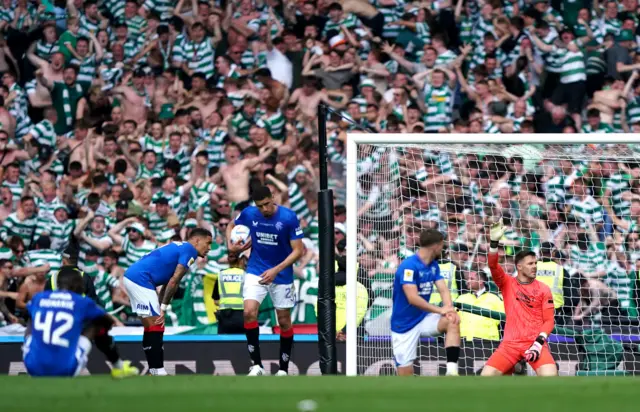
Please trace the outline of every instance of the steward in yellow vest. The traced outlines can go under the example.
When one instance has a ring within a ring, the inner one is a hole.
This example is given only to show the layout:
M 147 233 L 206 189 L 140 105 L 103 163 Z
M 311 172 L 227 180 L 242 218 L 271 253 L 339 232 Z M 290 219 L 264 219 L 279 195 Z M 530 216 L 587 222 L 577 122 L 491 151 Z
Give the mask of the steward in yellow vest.
M 84 296 L 90 298 L 100 306 L 101 305 L 97 296 L 94 284 L 92 278 L 89 276 L 84 276 L 84 272 L 79 269 L 73 268 L 81 275 L 83 279 L 84 291 Z M 59 272 L 54 272 L 51 276 L 50 280 L 45 284 L 45 290 L 57 290 L 57 279 Z M 69 265 L 64 267 L 70 267 Z
M 460 303 L 464 303 L 482 308 L 504 313 L 504 304 L 501 298 L 497 295 L 488 291 L 485 286 L 487 281 L 486 275 L 481 271 L 471 271 L 467 273 L 466 283 L 470 291 L 459 296 L 455 301 Z M 460 325 L 461 337 L 470 340 L 476 338 L 496 341 L 500 341 L 500 321 L 466 312 L 460 311 L 461 324 Z
M 238 258 L 229 253 L 229 261 L 230 267 L 220 272 L 212 294 L 212 298 L 219 307 L 216 317 L 218 320 L 218 334 L 244 334 L 243 302 L 242 290 L 243 286 L 247 259 L 244 255 Z
M 456 279 L 456 274 L 457 266 L 450 262 L 439 263 L 440 272 L 446 283 L 449 289 L 451 296 L 452 301 L 455 301 L 458 296 L 459 292 Z M 434 288 L 434 292 L 431 295 L 429 302 L 430 303 L 435 305 L 439 305 L 442 301 L 440 294 Z
M 544 242 L 541 246 L 540 251 L 541 257 L 537 264 L 536 279 L 547 285 L 551 290 L 554 302 L 554 306 L 556 309 L 562 307 L 564 304 L 564 293 L 563 289 L 564 283 L 564 269 L 562 265 L 557 263 L 554 258 L 554 252 L 553 245 L 548 242 Z

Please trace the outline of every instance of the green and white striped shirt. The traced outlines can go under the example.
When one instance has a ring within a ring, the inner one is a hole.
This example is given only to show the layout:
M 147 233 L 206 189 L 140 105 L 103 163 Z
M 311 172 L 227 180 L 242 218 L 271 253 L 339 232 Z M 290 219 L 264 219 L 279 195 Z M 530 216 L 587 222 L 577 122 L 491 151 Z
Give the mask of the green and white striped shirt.
M 358 18 L 353 14 L 347 13 L 342 20 L 336 23 L 332 20 L 327 21 L 323 30 L 322 35 L 323 38 L 327 36 L 330 31 L 335 31 L 339 33 L 341 30 L 340 26 L 344 25 L 348 29 L 352 30 L 357 28 L 361 28 L 362 24 Z
M 33 217 L 23 220 L 18 219 L 17 213 L 11 213 L 5 220 L 0 228 L 0 239 L 6 243 L 11 236 L 18 236 L 24 241 L 25 248 L 29 248 L 36 229 L 37 219 L 35 215 Z
M 142 16 L 137 15 L 132 18 L 126 18 L 125 20 L 128 30 L 127 34 L 128 38 L 137 40 L 142 37 L 143 39 L 145 34 L 141 34 L 147 25 L 147 21 Z
M 571 212 L 574 217 L 584 224 L 590 223 L 595 224 L 604 222 L 604 215 L 602 206 L 591 196 L 587 196 L 582 199 L 572 198 L 568 203 L 572 206 Z
M 185 39 L 183 42 L 174 44 L 173 55 L 174 62 L 177 64 L 187 63 L 188 68 L 196 73 L 204 73 L 207 79 L 208 79 L 214 75 L 215 71 L 214 61 L 215 59 L 215 47 L 216 47 L 211 38 L 207 38 L 198 43 Z
M 570 256 L 572 267 L 584 273 L 589 273 L 597 271 L 597 270 L 606 269 L 606 252 L 605 245 L 599 241 L 598 244 L 590 243 L 587 249 L 583 251 L 576 245 L 571 245 L 570 252 Z
M 304 220 L 308 222 L 312 217 L 306 200 L 298 184 L 294 182 L 290 182 L 288 192 L 290 207 L 296 214 L 300 221 Z
M 267 132 L 271 135 L 271 137 L 277 140 L 284 140 L 285 138 L 284 132 L 286 120 L 282 113 L 278 108 L 277 112 L 270 115 L 265 115 L 262 119 L 265 124 Z
M 614 213 L 619 219 L 631 220 L 630 211 L 631 202 L 623 199 L 621 195 L 630 190 L 630 183 L 622 174 L 618 173 L 613 175 L 612 175 L 606 183 L 606 189 L 611 190 L 610 200 Z
M 26 252 L 23 259 L 25 263 L 24 267 L 34 267 L 41 266 L 45 264 L 49 264 L 51 274 L 56 273 L 62 268 L 62 254 L 58 251 L 50 249 L 41 249 L 37 250 L 32 250 Z
M 147 221 L 149 225 L 149 229 L 153 234 L 156 237 L 160 236 L 165 229 L 167 229 L 168 225 L 166 218 L 162 218 L 155 212 L 146 212 L 144 216 Z
M 446 84 L 438 88 L 435 88 L 429 84 L 426 84 L 424 88 L 424 94 L 425 104 L 427 107 L 427 112 L 424 118 L 425 128 L 425 132 L 438 132 L 441 128 L 450 126 L 451 121 L 453 97 L 451 90 Z
M 103 7 L 107 9 L 113 18 L 114 21 L 124 21 L 124 16 L 125 2 L 118 0 L 104 0 Z
M 44 145 L 49 146 L 55 148 L 57 143 L 56 139 L 57 135 L 54 129 L 54 125 L 50 121 L 45 119 L 37 124 L 31 129 L 29 133 L 33 136 L 40 145 Z
M 45 233 L 47 233 L 51 240 L 51 249 L 62 253 L 69 245 L 72 234 L 76 226 L 76 220 L 67 219 L 65 222 L 60 222 L 54 217 L 47 219 L 38 219 L 35 238 L 37 239 Z
M 141 259 L 146 255 L 155 249 L 156 249 L 157 245 L 150 241 L 145 239 L 139 246 L 134 245 L 129 239 L 128 234 L 123 238 L 122 249 L 123 254 L 119 260 L 118 265 L 126 270 L 128 268 L 134 263 Z
M 226 130 L 216 129 L 213 135 L 209 132 L 205 138 L 209 164 L 209 168 L 214 167 L 218 167 L 224 163 L 224 144 L 225 140 L 228 136 Z
M 256 124 L 256 119 L 248 117 L 242 110 L 233 117 L 231 122 L 231 126 L 234 131 L 236 136 L 244 139 L 248 140 L 249 135 L 249 131 L 252 125 Z
M 93 247 L 86 242 L 82 240 L 78 242 L 79 246 L 78 263 L 78 268 L 84 270 L 87 263 L 86 255 Z M 100 235 L 95 235 L 91 230 L 86 230 L 84 233 L 87 238 L 100 242 L 104 242 L 105 241 L 112 245 L 113 241 L 106 231 Z M 101 252 L 98 260 L 98 264 L 102 264 L 102 254 Z
M 96 76 L 97 68 L 98 63 L 97 62 L 95 53 L 94 55 L 87 56 L 81 61 L 75 58 L 71 59 L 70 63 L 79 66 L 79 72 L 77 78 L 77 82 L 82 84 L 91 85 L 93 80 Z
M 183 186 L 179 186 L 173 194 L 168 194 L 160 191 L 153 195 L 152 202 L 155 203 L 159 198 L 163 197 L 167 199 L 169 203 L 169 207 L 174 211 L 181 222 L 183 221 L 187 212 L 187 204 L 181 199 L 185 196 Z
M 84 272 L 92 278 L 99 303 L 107 312 L 112 312 L 114 308 L 112 297 L 112 290 L 119 288 L 119 281 L 113 276 L 105 271 L 93 262 L 88 262 L 85 268 Z
M 568 84 L 580 81 L 586 81 L 586 72 L 584 54 L 580 51 L 572 52 L 567 49 L 558 48 L 554 46 L 554 51 L 552 52 L 557 60 L 560 67 L 560 82 L 563 84 Z
M 175 6 L 176 2 L 173 0 L 145 0 L 145 1 L 142 7 L 150 11 L 154 11 L 159 14 L 162 21 L 164 22 L 168 21 L 171 17 L 170 10 Z

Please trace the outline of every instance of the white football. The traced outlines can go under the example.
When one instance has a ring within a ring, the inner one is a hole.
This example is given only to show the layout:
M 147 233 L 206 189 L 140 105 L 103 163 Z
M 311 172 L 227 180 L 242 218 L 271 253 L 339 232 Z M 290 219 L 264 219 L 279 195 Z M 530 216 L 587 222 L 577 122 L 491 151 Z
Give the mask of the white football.
M 231 236 L 231 241 L 234 245 L 240 243 L 244 245 L 249 241 L 250 237 L 250 231 L 249 227 L 242 225 L 237 225 L 232 229 Z

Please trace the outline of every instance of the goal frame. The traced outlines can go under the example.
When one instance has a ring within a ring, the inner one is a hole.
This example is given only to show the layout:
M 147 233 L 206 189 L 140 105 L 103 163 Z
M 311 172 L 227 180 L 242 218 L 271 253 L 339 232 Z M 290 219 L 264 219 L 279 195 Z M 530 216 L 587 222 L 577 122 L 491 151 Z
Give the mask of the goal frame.
M 424 144 L 482 144 L 486 145 L 497 144 L 511 144 L 515 145 L 538 144 L 571 145 L 604 143 L 609 144 L 640 144 L 640 135 L 634 134 L 565 134 L 561 133 L 551 134 L 427 134 L 370 133 L 348 133 L 346 143 L 347 156 L 346 175 L 346 209 L 347 213 L 346 220 L 347 279 L 346 290 L 347 294 L 346 311 L 347 324 L 346 328 L 346 359 L 345 372 L 347 376 L 357 376 L 357 370 L 357 289 L 356 285 L 357 279 L 357 256 L 355 252 L 357 248 L 357 192 L 354 184 L 357 180 L 357 149 L 359 144 L 419 145 Z

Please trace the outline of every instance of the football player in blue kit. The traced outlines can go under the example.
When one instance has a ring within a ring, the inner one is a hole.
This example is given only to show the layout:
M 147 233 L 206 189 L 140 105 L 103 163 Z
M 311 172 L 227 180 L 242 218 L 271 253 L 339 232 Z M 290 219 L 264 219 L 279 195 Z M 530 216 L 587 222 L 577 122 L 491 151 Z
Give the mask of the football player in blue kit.
M 94 338 L 98 330 L 109 329 L 113 323 L 112 318 L 90 298 L 83 296 L 84 284 L 82 274 L 77 268 L 70 266 L 63 266 L 57 275 L 57 290 L 39 292 L 27 305 L 29 319 L 23 347 L 23 359 L 28 375 L 42 377 L 70 377 L 77 376 L 85 368 L 92 346 L 91 342 Z
M 288 208 L 275 204 L 269 187 L 263 186 L 255 189 L 251 197 L 256 205 L 245 208 L 227 228 L 227 239 L 231 239 L 231 233 L 235 224 L 250 227 L 251 241 L 245 245 L 233 244 L 229 241 L 228 247 L 229 253 L 239 253 L 251 247 L 251 254 L 247 265 L 243 288 L 244 312 L 244 323 L 250 357 L 253 363 L 248 376 L 257 376 L 266 374 L 261 361 L 259 342 L 259 329 L 257 318 L 260 305 L 268 293 L 274 304 L 280 328 L 280 351 L 278 376 L 287 376 L 294 338 L 291 320 L 291 309 L 295 306 L 296 298 L 293 282 L 293 272 L 292 265 L 302 256 L 304 249 L 302 241 L 303 233 L 296 213 Z
M 420 234 L 420 247 L 417 253 L 403 261 L 397 269 L 394 282 L 391 322 L 392 347 L 398 375 L 413 375 L 413 365 L 417 355 L 417 348 L 421 337 L 433 337 L 445 334 L 446 376 L 458 376 L 458 362 L 460 351 L 460 318 L 452 303 L 450 292 L 444 279 L 441 275 L 437 259 L 441 256 L 444 244 L 444 236 L 436 229 L 425 229 Z M 442 299 L 442 307 L 428 303 L 435 286 Z
M 172 242 L 149 253 L 128 268 L 124 275 L 124 285 L 130 299 L 132 309 L 141 317 L 144 328 L 142 345 L 149 367 L 150 375 L 167 376 L 164 366 L 163 340 L 164 326 L 164 314 L 176 291 L 182 278 L 195 262 L 198 256 L 205 257 L 211 248 L 212 240 L 212 234 L 207 230 L 200 228 L 195 228 L 190 233 L 186 242 Z M 161 287 L 160 292 L 156 291 L 156 287 Z

